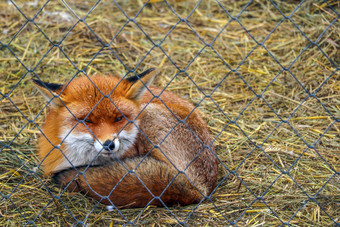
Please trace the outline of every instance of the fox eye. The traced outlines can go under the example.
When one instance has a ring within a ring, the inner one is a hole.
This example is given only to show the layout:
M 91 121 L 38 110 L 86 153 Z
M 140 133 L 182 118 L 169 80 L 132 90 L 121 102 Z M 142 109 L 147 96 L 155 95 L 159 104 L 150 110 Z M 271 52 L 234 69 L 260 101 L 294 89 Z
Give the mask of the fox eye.
M 81 118 L 78 118 L 78 121 L 82 121 L 86 123 L 93 123 L 90 119 L 86 118 L 88 119 Z
M 87 119 L 85 119 L 84 122 L 89 123 L 93 123 L 91 120 Z
M 123 118 L 123 116 L 119 116 L 121 117 L 117 117 L 114 121 L 114 122 L 118 122 L 122 120 Z

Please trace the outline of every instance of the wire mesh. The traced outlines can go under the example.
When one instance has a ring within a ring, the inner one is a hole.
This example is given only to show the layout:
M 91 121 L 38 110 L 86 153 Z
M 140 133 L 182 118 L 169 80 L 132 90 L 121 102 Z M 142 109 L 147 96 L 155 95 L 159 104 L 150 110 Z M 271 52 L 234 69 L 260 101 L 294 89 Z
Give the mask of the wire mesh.
M 90 207 L 83 218 L 79 219 L 64 201 L 63 196 L 68 186 L 58 191 L 43 181 L 38 173 L 28 166 L 24 156 L 20 154 L 14 149 L 17 138 L 31 125 L 37 128 L 44 137 L 44 133 L 40 128 L 39 118 L 43 116 L 52 99 L 31 119 L 27 117 L 11 98 L 12 93 L 20 88 L 20 83 L 32 75 L 38 80 L 42 79 L 36 72 L 44 60 L 54 49 L 58 49 L 67 60 L 75 73 L 67 78 L 71 81 L 82 73 L 91 80 L 88 72 L 102 51 L 108 51 L 111 56 L 118 60 L 125 72 L 124 79 L 131 74 L 136 74 L 145 59 L 156 49 L 163 53 L 165 57 L 175 67 L 176 72 L 163 88 L 163 93 L 174 80 L 181 76 L 188 78 L 201 97 L 195 103 L 195 107 L 183 121 L 178 120 L 178 124 L 182 123 L 191 128 L 185 121 L 195 109 L 199 108 L 204 101 L 209 100 L 225 119 L 223 126 L 215 135 L 214 143 L 221 137 L 225 129 L 231 126 L 240 131 L 251 148 L 235 168 L 231 168 L 217 153 L 220 168 L 224 171 L 217 185 L 211 195 L 206 196 L 197 204 L 192 207 L 185 218 L 177 218 L 176 212 L 161 201 L 161 196 L 177 176 L 173 179 L 160 196 L 153 198 L 160 200 L 169 214 L 175 219 L 175 224 L 186 226 L 203 204 L 209 203 L 224 223 L 230 225 L 242 225 L 241 219 L 249 212 L 255 204 L 261 203 L 274 218 L 282 225 L 294 226 L 294 220 L 309 202 L 313 202 L 335 225 L 339 225 L 339 216 L 331 216 L 329 210 L 324 207 L 318 196 L 332 180 L 339 181 L 339 172 L 324 156 L 318 149 L 318 144 L 328 133 L 333 127 L 337 127 L 340 118 L 324 104 L 325 101 L 317 95 L 330 80 L 336 78 L 339 73 L 339 58 L 336 54 L 330 57 L 321 46 L 320 41 L 332 26 L 336 26 L 340 19 L 338 3 L 333 1 L 320 1 L 334 16 L 326 28 L 312 40 L 295 21 L 294 16 L 307 1 L 297 1 L 296 7 L 291 12 L 284 12 L 280 7 L 280 2 L 270 0 L 265 3 L 275 8 L 277 14 L 282 17 L 263 39 L 256 38 L 253 33 L 240 18 L 249 11 L 250 6 L 259 1 L 248 1 L 238 13 L 231 13 L 223 1 L 214 1 L 228 18 L 216 35 L 207 39 L 190 21 L 191 17 L 198 12 L 203 0 L 197 1 L 192 9 L 187 15 L 183 16 L 174 5 L 172 1 L 164 1 L 162 7 L 171 11 L 175 17 L 175 22 L 163 37 L 156 40 L 148 35 L 140 24 L 141 15 L 143 10 L 158 1 L 145 1 L 135 15 L 129 15 L 119 2 L 114 0 L 110 3 L 125 16 L 125 22 L 115 35 L 109 40 L 100 37 L 87 20 L 95 11 L 102 1 L 95 1 L 89 11 L 84 14 L 77 12 L 66 2 L 62 0 L 60 4 L 67 8 L 67 15 L 63 14 L 63 17 L 75 23 L 56 41 L 44 31 L 38 23 L 38 18 L 52 2 L 48 0 L 33 14 L 21 7 L 22 3 L 11 0 L 5 3 L 12 6 L 26 19 L 24 23 L 10 39 L 0 41 L 0 47 L 2 51 L 7 50 L 25 72 L 9 92 L 1 92 L 1 101 L 7 100 L 17 113 L 26 121 L 13 138 L 0 141 L 1 147 L 1 153 L 8 151 L 14 155 L 26 173 L 15 185 L 8 194 L 0 191 L 2 201 L 7 201 L 25 221 L 25 225 L 36 225 L 37 220 L 52 203 L 57 204 L 58 209 L 65 209 L 72 218 L 74 225 L 86 225 L 90 215 L 96 212 L 103 198 Z M 292 69 L 310 47 L 316 47 L 334 69 L 314 90 L 308 88 Z M 292 173 L 297 164 L 310 150 L 314 151 L 331 173 L 327 180 L 316 190 L 312 193 L 301 186 Z M 327 114 L 330 123 L 326 129 L 322 131 L 314 141 L 306 140 L 300 130 L 293 123 L 295 114 L 311 99 L 316 100 Z M 253 94 L 253 98 L 244 106 L 240 110 L 237 116 L 230 116 L 219 104 L 213 96 L 226 80 L 235 75 Z M 250 57 L 259 48 L 263 49 L 270 59 L 278 65 L 278 71 L 261 92 L 249 82 L 241 72 Z M 214 54 L 223 64 L 226 68 L 223 78 L 215 83 L 215 87 L 210 91 L 204 90 L 188 72 L 197 59 L 207 50 Z M 286 167 L 276 161 L 267 149 L 266 144 L 269 140 L 278 135 L 274 134 L 282 127 L 288 128 L 302 141 L 305 146 L 295 157 L 293 162 Z M 282 75 L 288 75 L 291 80 L 299 85 L 303 92 L 303 99 L 297 102 L 293 111 L 283 116 L 269 99 L 266 93 L 273 84 L 277 82 Z M 255 45 L 248 50 L 239 62 L 230 63 L 226 60 L 225 55 L 215 44 L 223 32 L 229 28 L 232 24 L 240 26 L 245 33 Z M 301 51 L 287 64 L 283 59 L 288 56 L 278 56 L 270 46 L 269 40 L 273 33 L 278 32 L 281 25 L 288 22 L 302 36 L 307 40 Z M 276 169 L 277 175 L 261 193 L 256 192 L 252 186 L 244 180 L 239 171 L 255 154 L 268 159 Z M 265 136 L 261 142 L 253 139 L 252 135 L 241 124 L 242 118 L 255 102 L 263 102 L 276 119 L 277 123 L 273 129 Z M 270 202 L 271 190 L 284 176 L 291 181 L 305 198 L 288 218 L 283 218 Z M 224 207 L 219 206 L 213 197 L 224 184 L 228 184 L 231 176 L 238 181 L 240 186 L 245 187 L 252 196 L 251 200 L 235 217 L 230 217 Z M 27 177 L 32 175 L 37 179 L 50 196 L 40 210 L 36 209 L 27 218 L 27 213 L 23 213 L 15 201 L 16 191 L 23 184 Z M 199 41 L 201 45 L 188 63 L 182 63 L 171 57 L 168 50 L 164 47 L 170 36 L 179 26 L 186 26 Z M 124 58 L 114 44 L 128 24 L 133 24 L 142 33 L 148 44 L 144 47 L 145 55 L 131 66 Z M 20 39 L 20 32 L 30 26 L 44 36 L 48 48 L 33 65 L 28 65 L 23 56 L 18 56 L 13 45 L 14 40 Z M 75 27 L 80 25 L 87 29 L 89 34 L 99 46 L 88 63 L 84 65 L 79 64 L 74 56 L 66 50 L 63 45 L 67 40 Z M 148 205 L 138 211 L 134 218 L 127 217 L 122 210 L 115 206 L 115 201 L 110 202 L 125 225 L 136 225 L 141 216 L 149 209 Z M 118 161 L 128 170 L 122 180 L 129 174 L 134 174 L 140 181 L 147 188 L 137 174 L 125 167 L 124 162 Z M 88 170 L 90 164 L 81 171 L 77 170 L 75 178 Z M 58 149 L 67 157 L 59 147 L 50 142 L 54 149 Z M 153 144 L 154 149 L 160 149 L 160 144 Z M 0 218 L 5 218 L 4 211 L 0 212 Z M 205 144 L 206 148 L 211 149 L 212 144 Z M 112 188 L 111 194 L 121 181 Z M 138 167 L 148 155 L 147 154 L 137 166 Z M 44 159 L 36 166 L 39 168 Z M 333 140 L 340 140 L 338 135 Z M 86 125 L 82 120 L 78 123 Z M 178 174 L 186 174 L 178 170 Z M 192 131 L 198 141 L 197 135 Z M 55 15 L 52 11 L 51 18 Z M 109 23 L 114 25 L 114 20 Z M 37 4 L 35 1 L 29 4 Z M 72 129 L 65 138 L 71 133 Z

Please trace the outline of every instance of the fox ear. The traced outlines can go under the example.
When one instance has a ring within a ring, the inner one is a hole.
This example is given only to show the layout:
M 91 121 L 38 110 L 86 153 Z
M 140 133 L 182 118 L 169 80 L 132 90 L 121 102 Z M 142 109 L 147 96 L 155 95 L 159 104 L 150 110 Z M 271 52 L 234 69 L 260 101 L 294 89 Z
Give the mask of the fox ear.
M 151 68 L 138 75 L 128 78 L 125 80 L 132 84 L 129 88 L 127 92 L 127 98 L 134 100 L 138 100 L 137 101 L 141 99 L 147 88 L 152 82 L 154 78 L 155 74 L 154 76 L 155 69 L 153 68 Z
M 60 99 L 54 96 L 58 96 L 63 86 L 64 85 L 51 83 L 46 83 L 39 80 L 33 79 L 32 81 L 39 91 L 45 98 L 48 101 L 52 100 L 51 103 L 53 107 L 59 107 L 62 105 L 63 105 Z

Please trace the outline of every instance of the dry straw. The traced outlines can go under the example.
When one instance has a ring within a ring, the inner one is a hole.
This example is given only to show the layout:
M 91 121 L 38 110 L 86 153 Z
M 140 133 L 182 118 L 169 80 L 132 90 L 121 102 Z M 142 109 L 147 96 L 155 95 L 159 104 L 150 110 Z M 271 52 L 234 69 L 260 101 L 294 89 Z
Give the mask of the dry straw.
M 158 68 L 156 85 L 185 97 L 195 103 L 204 115 L 214 136 L 218 136 L 215 143 L 220 161 L 220 186 L 212 197 L 214 203 L 205 202 L 198 206 L 179 207 L 163 208 L 148 207 L 144 209 L 119 210 L 127 219 L 141 226 L 175 225 L 179 219 L 189 225 L 226 226 L 226 218 L 240 226 L 279 225 L 287 221 L 293 226 L 327 226 L 339 221 L 340 211 L 339 174 L 340 140 L 340 124 L 333 119 L 340 117 L 340 72 L 335 69 L 340 66 L 339 42 L 340 38 L 339 1 L 305 1 L 291 18 L 299 28 L 311 41 L 316 41 L 319 46 L 311 45 L 305 50 L 310 41 L 288 20 L 283 21 L 266 40 L 265 45 L 271 55 L 260 45 L 253 50 L 256 44 L 251 36 L 261 43 L 283 18 L 270 1 L 253 1 L 238 18 L 242 26 L 236 21 L 231 21 L 223 31 L 219 33 L 230 18 L 215 1 L 203 1 L 187 20 L 190 25 L 205 42 L 209 43 L 219 34 L 211 48 L 207 46 L 185 71 L 173 79 L 178 70 L 166 55 L 181 69 L 185 68 L 205 45 L 184 22 L 179 23 L 161 44 L 162 50 L 154 46 L 133 22 L 128 23 L 126 18 L 113 2 L 102 0 L 86 18 L 86 22 L 102 41 L 115 51 L 120 60 L 107 47 L 98 52 L 103 46 L 83 22 L 77 23 L 58 48 L 53 46 L 46 38 L 57 44 L 78 20 L 61 1 L 49 1 L 33 20 L 46 35 L 45 37 L 31 21 L 17 33 L 26 20 L 12 4 L 7 1 L 0 2 L 0 42 L 5 45 L 10 41 L 11 52 L 5 47 L 0 47 L 0 92 L 8 97 L 0 96 L 0 129 L 1 133 L 0 174 L 0 192 L 11 199 L 0 198 L 0 226 L 12 226 L 34 220 L 35 225 L 71 226 L 76 222 L 72 216 L 86 223 L 97 225 L 122 225 L 127 222 L 119 213 L 106 211 L 105 207 L 80 194 L 66 192 L 61 195 L 62 203 L 57 199 L 53 200 L 46 187 L 57 196 L 62 190 L 49 179 L 42 177 L 41 169 L 36 170 L 41 179 L 29 172 L 40 163 L 36 154 L 36 143 L 46 111 L 44 100 L 33 87 L 30 79 L 36 75 L 27 72 L 17 59 L 30 68 L 45 82 L 64 82 L 78 73 L 60 49 L 80 68 L 90 75 L 101 74 L 118 74 L 123 75 L 127 72 L 123 65 L 130 69 L 137 67 L 138 72 L 151 67 Z M 156 0 L 145 6 L 135 20 L 157 45 L 179 20 L 165 2 Z M 17 1 L 17 6 L 29 19 L 34 17 L 45 1 Z M 186 18 L 198 1 L 168 1 L 180 17 Z M 70 1 L 69 6 L 77 16 L 83 18 L 97 1 Z M 117 1 L 129 17 L 133 18 L 143 5 L 143 1 Z M 219 1 L 232 16 L 236 16 L 249 1 Z M 298 5 L 300 1 L 274 1 L 281 12 L 288 16 Z M 298 81 L 287 71 L 279 73 L 282 69 L 273 57 L 277 59 L 283 67 L 287 67 L 304 51 L 289 69 Z M 310 93 L 317 91 L 316 99 L 308 96 L 302 86 Z M 262 200 L 257 200 L 244 185 L 259 197 L 266 192 Z M 238 73 L 231 73 L 225 62 L 232 68 L 237 68 Z M 272 109 L 284 120 L 289 119 L 290 125 L 282 122 Z M 315 147 L 318 152 L 307 147 L 306 143 L 313 145 L 317 141 Z M 254 92 L 261 94 L 265 88 L 262 99 L 256 98 Z M 227 172 L 223 165 L 236 173 L 238 177 Z M 306 193 L 312 197 L 317 193 L 316 200 L 308 200 Z M 254 144 L 261 146 L 267 155 L 260 149 L 255 149 Z M 210 98 L 204 96 L 214 91 Z M 289 171 L 289 176 L 280 171 Z M 3 146 L 11 142 L 10 148 Z

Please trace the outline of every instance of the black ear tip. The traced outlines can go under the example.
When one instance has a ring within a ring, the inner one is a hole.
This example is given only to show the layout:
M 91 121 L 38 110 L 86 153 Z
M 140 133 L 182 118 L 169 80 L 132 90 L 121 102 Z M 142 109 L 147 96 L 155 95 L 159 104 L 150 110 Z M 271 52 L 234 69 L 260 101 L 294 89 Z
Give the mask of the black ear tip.
M 41 81 L 40 81 L 36 79 L 32 79 L 33 83 L 40 86 L 43 86 Z
M 151 68 L 145 71 L 146 74 L 147 72 L 147 74 L 153 71 L 155 71 L 155 68 Z
M 126 79 L 130 82 L 134 82 L 133 83 L 137 81 L 141 78 L 147 75 L 151 72 L 155 70 L 155 68 L 151 68 L 145 71 L 140 74 L 139 74 L 136 76 L 130 77 Z
M 60 90 L 63 86 L 62 84 L 48 83 L 42 82 L 41 80 L 33 79 L 32 78 L 33 83 L 40 87 L 46 88 L 52 91 Z
M 146 75 L 147 75 L 153 71 L 157 70 L 155 68 L 151 68 L 146 70 L 140 74 L 138 74 L 139 78 L 141 78 Z
M 147 70 L 138 75 L 140 78 L 141 78 L 146 75 L 155 70 L 155 68 L 151 68 Z

